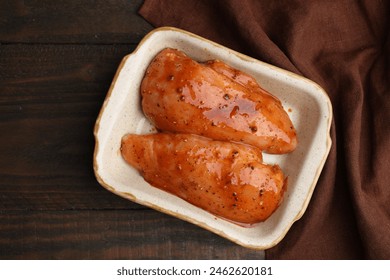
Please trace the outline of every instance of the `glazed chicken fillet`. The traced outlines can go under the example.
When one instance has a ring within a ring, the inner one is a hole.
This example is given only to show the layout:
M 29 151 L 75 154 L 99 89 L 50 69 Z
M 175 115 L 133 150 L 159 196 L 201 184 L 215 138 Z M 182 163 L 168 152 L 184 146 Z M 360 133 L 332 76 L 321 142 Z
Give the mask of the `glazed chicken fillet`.
M 220 61 L 215 60 L 198 63 L 179 51 L 167 48 L 160 52 L 149 65 L 141 85 L 142 107 L 144 113 L 161 133 L 146 135 L 129 134 L 123 137 L 121 145 L 121 152 L 124 159 L 141 173 L 145 180 L 155 187 L 173 194 L 186 201 L 215 215 L 240 225 L 250 225 L 264 221 L 275 211 L 281 202 L 287 185 L 287 180 L 278 165 L 268 165 L 262 162 L 262 152 L 281 154 L 293 151 L 297 144 L 296 132 L 288 115 L 278 99 L 260 87 L 254 78 Z
M 277 98 L 262 89 L 252 77 L 219 61 L 210 61 L 202 64 L 193 60 L 180 51 L 173 49 L 164 49 L 151 62 L 141 83 L 142 107 L 145 114 L 158 129 L 165 131 L 196 134 L 219 140 L 240 142 L 258 147 L 265 152 L 277 154 L 290 152 L 295 149 L 297 142 L 295 129 L 288 115 Z
M 173 194 L 196 206 L 225 219 L 243 225 L 249 225 L 263 221 L 273 213 L 282 200 L 286 184 L 286 180 L 280 168 L 275 165 L 267 165 L 262 162 L 261 151 L 252 146 L 213 140 L 195 135 L 183 134 L 158 133 L 147 135 L 126 135 L 122 140 L 121 151 L 124 159 L 141 173 L 145 180 L 155 187 Z

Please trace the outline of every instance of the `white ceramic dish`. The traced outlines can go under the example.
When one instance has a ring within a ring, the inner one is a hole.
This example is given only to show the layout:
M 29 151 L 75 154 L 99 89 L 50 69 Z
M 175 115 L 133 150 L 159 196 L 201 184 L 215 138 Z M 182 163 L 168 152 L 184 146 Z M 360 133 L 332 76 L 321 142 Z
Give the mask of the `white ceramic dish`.
M 307 79 L 281 69 L 246 56 L 190 33 L 176 29 L 167 27 L 154 30 L 145 37 L 133 53 L 125 57 L 119 67 L 96 122 L 94 133 L 96 142 L 93 165 L 96 177 L 100 184 L 111 192 L 135 202 L 174 216 L 200 226 L 243 246 L 256 249 L 267 249 L 277 244 L 286 234 L 292 224 L 302 216 L 306 209 L 330 149 L 331 143 L 329 133 L 332 116 L 331 104 L 327 95 L 318 85 Z M 154 128 L 145 117 L 141 109 L 139 88 L 146 68 L 157 53 L 167 47 L 180 49 L 197 61 L 203 61 L 211 59 L 219 59 L 234 67 L 250 74 L 257 79 L 260 85 L 279 98 L 288 112 L 297 130 L 299 144 L 295 151 L 286 155 L 264 155 L 264 162 L 279 164 L 289 179 L 289 186 L 283 202 L 278 209 L 269 219 L 250 228 L 246 228 L 227 222 L 172 195 L 151 186 L 131 167 L 122 158 L 120 152 L 121 137 L 127 133 L 141 134 L 154 132 Z

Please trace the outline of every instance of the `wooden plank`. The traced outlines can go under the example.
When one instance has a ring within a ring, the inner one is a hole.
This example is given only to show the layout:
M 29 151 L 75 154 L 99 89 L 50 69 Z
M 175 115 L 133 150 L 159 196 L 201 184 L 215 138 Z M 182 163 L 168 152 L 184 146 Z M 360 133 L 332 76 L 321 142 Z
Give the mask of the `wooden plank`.
M 93 127 L 99 111 L 121 59 L 135 48 L 135 45 L 25 45 L 0 45 L 0 129 L 3 133 L 0 139 L 0 210 L 31 209 L 94 209 L 98 207 L 114 209 L 140 208 L 138 206 L 121 199 L 102 189 L 97 182 L 93 174 L 92 163 L 94 146 Z
M 12 211 L 0 212 L 0 259 L 7 259 L 259 259 L 263 258 L 263 252 L 244 248 L 199 227 L 172 217 L 151 210 L 129 211 L 84 211 Z
M 0 142 L 0 259 L 260 259 L 264 257 L 263 252 L 246 249 L 194 225 L 130 202 L 105 190 L 97 183 L 92 170 L 92 156 L 94 147 L 93 128 L 96 118 L 121 59 L 133 50 L 140 39 L 153 28 L 136 13 L 144 0 L 124 0 L 106 1 L 102 0 L 64 1 L 0 1 L 0 129 L 1 133 Z
M 137 42 L 148 32 L 152 29 L 152 26 L 136 13 L 144 0 L 123 0 L 107 1 L 103 0 L 63 1 L 52 1 L 48 0 L 38 1 L 31 1 L 13 0 L 13 1 L 0 1 L 0 42 L 5 43 L 62 43 L 66 44 L 71 43 L 108 43 L 125 44 Z

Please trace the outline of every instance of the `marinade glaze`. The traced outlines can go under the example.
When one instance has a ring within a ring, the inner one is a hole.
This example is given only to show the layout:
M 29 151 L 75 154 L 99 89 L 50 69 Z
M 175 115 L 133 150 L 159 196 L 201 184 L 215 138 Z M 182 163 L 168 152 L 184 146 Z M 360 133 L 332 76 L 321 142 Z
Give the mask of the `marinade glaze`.
M 297 144 L 296 131 L 278 99 L 260 87 L 254 78 L 217 60 L 198 63 L 176 49 L 164 49 L 153 60 L 148 67 L 140 88 L 142 99 L 142 108 L 145 114 L 160 132 L 148 135 L 127 135 L 122 138 L 121 151 L 123 158 L 141 173 L 145 180 L 155 187 L 176 195 L 184 200 L 213 214 L 240 225 L 247 226 L 264 221 L 277 209 L 281 202 L 287 186 L 287 179 L 278 165 L 266 165 L 262 160 L 262 152 L 281 154 L 293 151 Z
M 286 179 L 278 166 L 262 164 L 262 153 L 257 147 L 230 142 L 213 140 L 199 136 L 190 134 L 157 133 L 148 135 L 138 135 L 130 134 L 123 137 L 121 148 L 122 154 L 125 160 L 139 171 L 148 183 L 156 187 L 171 193 L 211 213 L 236 223 L 249 225 L 263 221 L 271 215 L 281 202 L 286 185 Z
M 277 154 L 287 153 L 293 151 L 297 144 L 296 131 L 289 117 L 278 99 L 261 88 L 252 77 L 230 67 L 219 61 L 209 62 L 202 64 L 193 60 L 180 51 L 168 48 L 160 52 L 149 65 L 141 85 L 142 107 L 145 114 L 158 129 L 165 131 L 196 134 L 219 140 L 240 142 L 256 146 L 265 152 Z

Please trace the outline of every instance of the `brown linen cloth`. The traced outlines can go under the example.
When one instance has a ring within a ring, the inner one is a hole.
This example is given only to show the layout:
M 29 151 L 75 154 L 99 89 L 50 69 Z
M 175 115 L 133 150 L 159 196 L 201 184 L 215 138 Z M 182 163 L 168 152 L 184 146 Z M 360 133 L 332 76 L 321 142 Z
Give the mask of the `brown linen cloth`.
M 266 251 L 266 259 L 390 259 L 390 52 L 389 31 L 390 1 L 371 0 L 361 1 L 350 0 L 328 1 L 278 1 L 258 0 L 202 1 L 182 0 L 178 1 L 146 0 L 139 11 L 142 16 L 155 26 L 173 26 L 192 32 L 250 56 L 302 75 L 320 84 L 328 94 L 333 104 L 334 117 L 331 130 L 333 144 L 327 161 L 307 210 L 303 217 L 295 223 L 284 239 L 276 246 Z

